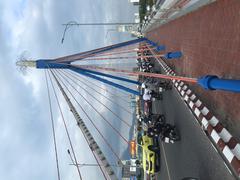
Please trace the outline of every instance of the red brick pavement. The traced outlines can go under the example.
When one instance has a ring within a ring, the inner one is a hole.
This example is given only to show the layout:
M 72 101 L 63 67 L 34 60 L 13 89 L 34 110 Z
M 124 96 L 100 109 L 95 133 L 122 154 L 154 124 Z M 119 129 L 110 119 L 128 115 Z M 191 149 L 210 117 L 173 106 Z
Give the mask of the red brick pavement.
M 179 18 L 146 33 L 146 36 L 151 40 L 167 46 L 167 51 L 181 50 L 185 56 L 179 60 L 174 60 L 168 61 L 168 64 L 173 67 L 178 74 L 191 77 L 199 77 L 208 74 L 216 75 L 227 78 L 235 78 L 240 79 L 240 0 L 220 0 Z M 240 111 L 239 107 L 240 101 L 240 94 L 220 91 L 207 91 L 194 85 L 193 87 L 195 91 L 203 101 L 222 122 L 235 136 L 240 137 Z

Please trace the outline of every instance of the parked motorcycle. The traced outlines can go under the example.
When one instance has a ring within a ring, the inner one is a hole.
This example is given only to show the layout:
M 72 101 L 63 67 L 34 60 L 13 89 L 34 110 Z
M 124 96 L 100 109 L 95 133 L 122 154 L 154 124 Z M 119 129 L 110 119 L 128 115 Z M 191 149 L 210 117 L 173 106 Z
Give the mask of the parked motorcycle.
M 148 72 L 152 73 L 153 71 L 153 65 L 152 64 L 148 64 L 144 63 L 145 64 L 141 64 L 140 69 L 142 72 Z
M 178 132 L 175 126 L 174 126 L 170 124 L 166 123 L 165 116 L 162 115 L 154 121 L 152 121 L 152 123 L 149 127 L 147 132 L 149 136 L 154 137 L 154 136 L 157 137 L 159 136 L 163 142 L 168 143 L 173 143 L 180 140 L 180 137 Z
M 171 90 L 172 88 L 172 86 L 171 81 L 164 80 L 160 80 L 156 78 L 146 78 L 144 81 L 145 84 L 149 86 L 153 86 L 155 87 L 155 91 L 159 91 L 161 93 L 167 90 Z
M 160 87 L 164 88 L 166 90 L 171 90 L 172 89 L 172 85 L 170 81 L 162 80 L 161 80 L 158 85 Z
M 144 101 L 144 114 L 147 118 L 148 117 L 152 114 L 152 101 L 150 100 L 146 101 Z
M 163 96 L 162 92 L 159 91 L 159 92 L 152 91 L 151 96 L 152 94 L 152 98 L 156 98 L 151 100 L 153 100 L 157 99 L 158 100 L 163 100 Z
M 178 134 L 176 127 L 172 125 L 168 124 L 166 124 L 164 128 L 162 133 L 160 134 L 160 138 L 166 143 L 175 143 L 175 142 L 180 140 L 180 136 Z

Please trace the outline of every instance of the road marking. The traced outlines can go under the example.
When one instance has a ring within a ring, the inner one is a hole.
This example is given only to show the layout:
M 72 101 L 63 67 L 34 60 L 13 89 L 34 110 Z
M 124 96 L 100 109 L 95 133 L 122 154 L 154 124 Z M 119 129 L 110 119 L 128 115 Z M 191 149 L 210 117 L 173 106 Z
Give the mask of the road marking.
M 170 172 L 169 169 L 168 165 L 165 151 L 162 141 L 161 140 L 161 144 L 163 151 L 163 153 L 165 161 L 166 167 L 167 167 L 168 179 L 171 180 Z
M 231 175 L 233 175 L 232 171 L 230 169 L 224 161 L 224 164 L 227 169 Z

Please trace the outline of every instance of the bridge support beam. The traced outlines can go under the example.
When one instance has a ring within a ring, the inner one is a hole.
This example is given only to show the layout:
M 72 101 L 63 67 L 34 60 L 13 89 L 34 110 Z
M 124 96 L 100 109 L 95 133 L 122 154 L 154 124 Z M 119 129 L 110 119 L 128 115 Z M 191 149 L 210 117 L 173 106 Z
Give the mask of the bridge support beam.
M 79 68 L 72 67 L 69 69 L 75 72 L 91 78 L 107 84 L 117 88 L 125 91 L 132 94 L 139 96 L 141 94 L 138 91 L 134 90 L 119 84 L 113 82 L 102 78 L 98 76 L 92 74 L 84 70 Z

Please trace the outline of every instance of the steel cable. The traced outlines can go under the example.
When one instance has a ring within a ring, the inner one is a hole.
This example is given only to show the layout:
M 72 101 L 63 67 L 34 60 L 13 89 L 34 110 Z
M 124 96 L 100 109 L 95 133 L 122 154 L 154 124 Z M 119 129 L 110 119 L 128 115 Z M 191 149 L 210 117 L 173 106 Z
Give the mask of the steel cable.
M 63 122 L 65 129 L 68 139 L 68 140 L 70 144 L 71 150 L 72 150 L 75 163 L 76 164 L 78 164 L 78 162 L 76 158 L 76 156 L 72 143 L 69 133 L 66 123 L 65 118 L 64 118 L 62 110 L 60 104 L 58 97 L 56 93 L 55 87 L 54 87 L 52 79 L 48 71 L 48 75 L 50 79 L 50 80 L 53 90 L 55 97 L 57 101 L 58 108 L 60 112 Z M 80 170 L 78 166 L 76 166 L 79 176 L 80 180 L 82 180 L 82 178 Z M 51 74 L 52 73 L 53 77 L 54 77 L 53 73 L 52 72 L 50 69 Z M 56 78 L 54 78 L 55 79 L 56 81 Z

